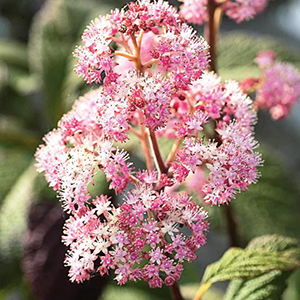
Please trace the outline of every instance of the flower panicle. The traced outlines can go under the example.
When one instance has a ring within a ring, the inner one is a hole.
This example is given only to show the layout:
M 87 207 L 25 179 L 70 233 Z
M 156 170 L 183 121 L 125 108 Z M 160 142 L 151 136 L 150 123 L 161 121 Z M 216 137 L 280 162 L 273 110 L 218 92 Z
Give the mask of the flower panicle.
M 71 111 L 64 115 L 54 130 L 45 136 L 44 143 L 36 151 L 37 167 L 40 172 L 44 172 L 48 184 L 56 191 L 69 218 L 65 225 L 63 239 L 69 250 L 64 263 L 70 268 L 69 274 L 72 281 L 81 282 L 89 279 L 95 273 L 103 275 L 113 270 L 118 284 L 124 284 L 128 281 L 145 280 L 151 288 L 172 285 L 179 280 L 183 270 L 183 263 L 195 260 L 197 250 L 205 244 L 208 227 L 206 211 L 192 201 L 190 193 L 196 193 L 207 203 L 213 205 L 227 204 L 234 199 L 237 193 L 243 191 L 259 177 L 258 167 L 261 163 L 261 157 L 255 151 L 257 144 L 253 132 L 253 126 L 256 121 L 256 113 L 253 109 L 251 99 L 243 93 L 237 82 L 223 82 L 216 74 L 207 71 L 209 57 L 207 52 L 208 46 L 203 38 L 199 38 L 191 27 L 183 23 L 176 10 L 161 0 L 154 2 L 142 0 L 131 4 L 125 9 L 112 11 L 109 15 L 97 17 L 85 30 L 82 37 L 82 45 L 76 48 L 74 54 L 77 59 L 75 70 L 88 84 L 100 82 L 104 84 L 76 100 Z M 91 194 L 91 188 L 97 172 L 103 172 L 111 190 L 123 197 L 117 206 L 108 196 Z M 141 143 L 148 169 L 138 168 L 132 159 L 131 151 L 124 151 L 125 146 L 137 140 Z M 159 146 L 168 139 L 174 143 L 166 158 Z M 178 192 L 178 187 L 187 187 L 187 192 Z

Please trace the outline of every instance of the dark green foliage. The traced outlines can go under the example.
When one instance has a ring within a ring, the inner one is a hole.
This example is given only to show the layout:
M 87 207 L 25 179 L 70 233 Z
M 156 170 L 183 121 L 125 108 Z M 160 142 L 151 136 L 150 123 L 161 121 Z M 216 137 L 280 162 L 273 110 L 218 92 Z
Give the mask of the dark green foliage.
M 0 250 L 1 256 L 9 258 L 13 257 L 21 248 L 21 238 L 26 229 L 27 215 L 27 210 L 31 203 L 33 203 L 36 197 L 36 193 L 40 187 L 36 187 L 35 184 L 37 173 L 34 165 L 30 164 L 21 174 L 11 188 L 3 200 L 3 202 L 0 208 Z
M 7 191 L 0 207 L 0 276 L 1 288 L 0 299 L 7 299 L 7 294 L 17 286 L 19 291 L 22 290 L 22 295 L 25 295 L 27 290 L 24 282 L 22 281 L 20 261 L 20 253 L 22 238 L 26 228 L 27 210 L 34 198 L 34 184 L 37 173 L 33 165 L 30 165 L 28 161 L 24 156 L 20 155 L 20 161 L 17 160 L 17 156 L 14 157 L 14 161 L 11 161 L 10 169 L 15 169 L 12 165 L 14 163 L 16 173 L 14 179 L 7 183 L 6 189 Z M 21 170 L 22 163 L 24 168 L 25 162 L 30 166 L 25 169 L 25 171 Z M 12 175 L 12 170 L 6 170 L 8 175 Z M 24 162 L 20 163 L 23 157 Z M 33 158 L 29 156 L 31 162 Z
M 290 274 L 290 272 L 282 272 L 278 270 L 275 270 L 250 280 L 246 281 L 239 279 L 232 281 L 228 288 L 225 296 L 223 300 L 273 300 L 280 299 L 281 295 L 286 287 L 286 280 Z
M 288 280 L 288 286 L 284 293 L 282 298 L 285 300 L 299 300 L 300 298 L 300 269 L 296 270 L 298 271 L 293 272 L 293 273 Z
M 10 40 L 7 40 L 3 39 L 5 40 L 0 40 L 0 59 L 1 63 L 4 63 L 10 67 L 13 67 L 24 70 L 24 71 L 28 71 L 28 65 L 27 50 L 26 45 L 22 44 L 22 43 Z
M 10 98 L 4 99 L 5 96 L 23 96 L 31 89 L 28 85 L 29 81 L 28 54 L 26 45 L 19 42 L 4 39 L 0 39 L 0 93 L 1 113 L 8 111 L 7 106 L 14 104 L 12 100 L 7 103 L 7 99 L 11 100 Z M 21 83 L 27 82 L 27 86 Z
M 300 68 L 300 58 L 299 54 L 286 46 L 286 43 L 267 36 L 258 35 L 247 33 L 240 31 L 237 31 L 221 36 L 218 46 L 218 65 L 220 74 L 223 78 L 230 79 L 235 79 L 239 80 L 248 77 L 254 77 L 259 76 L 259 70 L 254 62 L 255 57 L 259 51 L 269 50 L 273 50 L 277 53 L 280 60 L 293 63 L 296 67 Z
M 299 203 L 300 193 L 295 181 L 295 177 L 282 166 L 279 158 L 262 148 L 258 151 L 262 153 L 264 161 L 264 165 L 261 169 L 261 177 L 257 184 L 251 186 L 248 191 L 239 195 L 233 203 L 234 210 L 237 212 L 240 233 L 248 240 L 256 236 L 268 234 L 278 234 L 286 236 L 299 237 L 300 217 Z
M 30 74 L 28 66 L 27 51 L 26 45 L 18 42 L 4 39 L 0 39 L 0 105 L 1 109 L 0 132 L 0 143 L 3 139 L 3 136 L 6 132 L 3 127 L 5 120 L 4 115 L 8 118 L 17 117 L 19 122 L 25 120 L 30 122 L 29 114 L 32 118 L 32 108 L 28 100 L 27 96 L 34 91 L 36 87 L 36 83 L 34 79 Z
M 28 150 L 32 153 L 38 145 L 40 141 L 38 137 L 38 134 L 25 127 L 24 121 L 20 117 L 14 116 L 1 116 L 0 123 L 0 146 L 7 149 L 9 148 L 16 149 L 16 151 L 21 152 L 21 150 Z M 20 110 L 20 107 L 16 106 L 16 110 Z M 27 113 L 26 108 L 22 113 Z M 14 152 L 15 150 L 11 150 Z
M 276 269 L 249 280 L 239 279 L 232 280 L 225 295 L 224 300 L 280 300 L 283 293 L 287 286 L 287 280 L 293 271 Z M 269 251 L 275 253 L 279 257 L 283 258 L 288 257 L 293 257 L 298 259 L 300 256 L 300 251 L 298 242 L 294 239 L 275 235 L 270 235 L 257 238 L 250 242 L 245 251 Z M 299 267 L 299 262 L 294 266 Z
M 84 82 L 73 73 L 74 61 L 72 54 L 76 43 L 78 43 L 84 28 L 89 22 L 93 16 L 103 13 L 104 8 L 92 0 L 86 1 L 56 0 L 49 0 L 36 17 L 32 27 L 29 45 L 29 53 L 31 66 L 42 88 L 44 104 L 44 111 L 51 126 L 55 126 L 64 111 L 66 110 L 67 102 L 73 102 L 78 95 L 77 91 L 83 87 Z
M 2 149 L 0 152 L 0 205 L 2 201 L 22 172 L 29 164 L 32 159 L 31 155 L 28 153 L 20 151 L 11 151 Z

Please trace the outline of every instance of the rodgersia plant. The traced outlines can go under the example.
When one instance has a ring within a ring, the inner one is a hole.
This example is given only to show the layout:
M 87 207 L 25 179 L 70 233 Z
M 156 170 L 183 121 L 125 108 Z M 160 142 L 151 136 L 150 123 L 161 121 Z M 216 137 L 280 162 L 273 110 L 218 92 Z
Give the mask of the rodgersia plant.
M 160 287 L 164 284 L 170 286 L 176 298 L 181 299 L 176 283 L 180 279 L 185 261 L 190 262 L 196 259 L 198 249 L 205 245 L 209 224 L 206 212 L 199 204 L 195 203 L 189 193 L 194 190 L 202 197 L 203 203 L 211 205 L 226 205 L 259 178 L 258 166 L 262 163 L 261 157 L 255 150 L 257 144 L 253 132 L 257 107 L 272 108 L 279 104 L 288 106 L 296 100 L 295 92 L 299 93 L 299 77 L 293 70 L 283 64 L 278 66 L 272 61 L 262 64 L 262 57 L 258 61 L 264 72 L 272 72 L 281 82 L 285 68 L 289 69 L 289 87 L 298 84 L 285 103 L 281 103 L 270 89 L 268 75 L 265 80 L 252 80 L 258 88 L 255 104 L 242 90 L 238 82 L 230 81 L 224 82 L 215 72 L 211 71 L 215 58 L 214 47 L 211 43 L 211 57 L 208 43 L 183 21 L 182 16 L 190 20 L 196 19 L 201 23 L 209 19 L 206 6 L 213 2 L 216 8 L 222 5 L 228 15 L 239 21 L 249 18 L 264 8 L 266 1 L 225 1 L 221 2 L 207 1 L 196 3 L 202 12 L 194 10 L 189 13 L 185 12 L 186 1 L 180 14 L 166 2 L 142 0 L 93 20 L 83 33 L 82 44 L 75 49 L 74 54 L 78 61 L 74 71 L 88 83 L 103 84 L 77 100 L 70 112 L 63 116 L 56 129 L 46 135 L 44 139 L 45 143 L 36 152 L 38 170 L 44 172 L 49 185 L 57 192 L 65 211 L 69 216 L 64 228 L 63 242 L 69 247 L 65 262 L 70 269 L 69 274 L 72 281 L 81 282 L 89 279 L 95 274 L 105 275 L 112 270 L 119 285 L 128 281 L 145 280 L 151 288 Z M 90 195 L 90 185 L 94 183 L 95 172 L 104 172 L 112 190 L 121 195 L 123 200 L 117 205 L 106 195 L 99 195 L 94 198 Z M 145 157 L 145 168 L 137 170 L 123 146 L 134 135 L 138 137 Z M 164 161 L 158 142 L 173 139 L 173 146 Z M 210 38 L 216 32 L 210 32 Z

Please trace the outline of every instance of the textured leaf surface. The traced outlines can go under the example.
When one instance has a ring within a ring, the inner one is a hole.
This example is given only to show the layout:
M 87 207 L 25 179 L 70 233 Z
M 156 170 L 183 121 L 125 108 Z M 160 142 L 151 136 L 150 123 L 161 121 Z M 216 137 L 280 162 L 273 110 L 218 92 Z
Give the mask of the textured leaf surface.
M 275 251 L 257 250 L 245 250 L 237 248 L 230 248 L 219 261 L 208 266 L 203 277 L 203 282 L 212 284 L 221 281 L 225 281 L 240 278 L 253 278 L 273 270 L 290 270 L 296 268 L 298 261 L 294 258 L 289 256 L 279 255 L 279 253 Z
M 268 273 L 262 275 L 250 280 L 245 281 L 240 279 L 232 281 L 227 290 L 224 300 L 275 300 L 280 299 L 281 295 L 286 287 L 286 280 L 290 274 L 290 272 L 284 272 L 277 270 L 275 270 Z
M 238 216 L 239 225 L 242 235 L 249 240 L 256 236 L 271 234 L 277 234 L 285 236 L 299 237 L 300 219 L 300 204 L 299 199 L 300 195 L 299 188 L 296 183 L 293 174 L 287 171 L 280 162 L 280 158 L 272 154 L 268 151 L 262 150 L 263 159 L 265 160 L 264 165 L 261 169 L 261 177 L 257 184 L 251 186 L 247 192 L 241 193 L 233 203 L 233 206 Z
M 264 236 L 258 237 L 252 240 L 248 245 L 246 249 L 251 251 L 258 250 L 276 251 L 282 253 L 280 254 L 286 256 L 290 257 L 293 257 L 297 259 L 300 259 L 300 251 L 298 239 L 277 235 L 266 235 Z
M 286 43 L 280 40 L 277 40 L 269 36 L 264 36 L 247 33 L 240 31 L 235 31 L 221 36 L 218 46 L 218 62 L 220 74 L 223 78 L 240 80 L 250 76 L 253 77 L 257 76 L 261 73 L 254 62 L 255 57 L 259 51 L 270 50 L 276 51 L 278 59 L 283 61 L 290 62 L 300 69 L 300 57 L 298 51 L 297 51 L 286 46 Z
M 287 286 L 287 280 L 292 272 L 277 269 L 248 280 L 238 279 L 232 281 L 229 286 L 225 295 L 224 300 L 277 300 L 281 299 L 281 296 Z M 250 242 L 245 251 L 271 251 L 282 257 L 299 258 L 299 245 L 296 239 L 275 235 L 270 235 L 257 238 Z

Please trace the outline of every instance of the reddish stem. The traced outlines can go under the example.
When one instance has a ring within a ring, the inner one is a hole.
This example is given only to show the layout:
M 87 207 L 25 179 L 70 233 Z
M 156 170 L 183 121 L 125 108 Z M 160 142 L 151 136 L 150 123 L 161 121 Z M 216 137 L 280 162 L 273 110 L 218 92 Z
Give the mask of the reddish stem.
M 152 160 L 149 147 L 148 134 L 143 124 L 144 118 L 142 112 L 139 112 L 140 130 L 140 138 L 142 146 L 144 151 L 147 168 L 149 170 L 153 170 Z M 167 173 L 168 171 L 161 156 L 159 148 L 156 137 L 155 132 L 149 129 L 149 138 L 152 147 L 155 160 L 160 173 Z M 142 75 L 144 71 L 144 67 L 142 64 L 140 56 L 141 45 L 143 36 L 143 32 L 141 32 L 137 41 L 134 35 L 131 36 L 132 44 L 133 42 L 135 60 L 134 61 L 136 70 Z M 170 288 L 172 294 L 175 300 L 184 300 L 181 294 L 178 284 L 174 283 Z M 150 218 L 154 218 L 153 214 L 150 209 L 148 212 Z M 148 67 L 148 65 L 145 66 Z
M 239 238 L 237 230 L 237 224 L 236 217 L 232 208 L 232 206 L 228 205 L 224 205 L 222 208 L 226 222 L 228 235 L 230 247 L 237 247 L 240 245 Z
M 183 138 L 178 138 L 174 143 L 168 156 L 166 160 L 166 165 L 168 168 L 170 164 L 176 155 L 177 152 L 180 146 L 182 139 Z
M 205 28 L 205 33 L 206 39 L 210 46 L 210 53 L 211 59 L 210 66 L 210 70 L 217 73 L 217 41 L 219 30 L 222 14 L 222 6 L 227 0 L 222 1 L 217 3 L 215 0 L 208 0 L 208 15 L 209 17 L 207 26 Z M 222 209 L 225 219 L 227 225 L 227 229 L 230 246 L 238 246 L 239 242 L 237 228 L 237 224 L 233 209 L 230 205 L 224 205 Z M 218 141 L 219 137 L 215 131 L 214 139 Z
M 151 155 L 149 147 L 148 136 L 148 135 L 143 124 L 144 117 L 142 113 L 143 112 L 139 112 L 140 130 L 140 135 L 141 135 L 140 139 L 143 150 L 145 157 L 146 165 L 148 170 L 151 171 L 153 168 Z
M 217 6 L 215 0 L 208 0 L 208 24 L 206 24 L 205 31 L 205 36 L 208 43 L 210 47 L 210 60 L 211 58 L 210 65 L 210 70 L 216 72 L 217 72 L 216 57 L 216 36 L 215 13 Z
M 184 300 L 184 299 L 181 294 L 179 287 L 177 283 L 174 283 L 173 285 L 169 287 L 173 297 L 176 300 Z
M 155 132 L 151 130 L 149 130 L 150 134 L 150 138 L 153 150 L 153 151 L 158 168 L 161 173 L 165 173 L 166 174 L 168 170 L 165 165 L 160 153 L 160 152 L 156 137 Z

